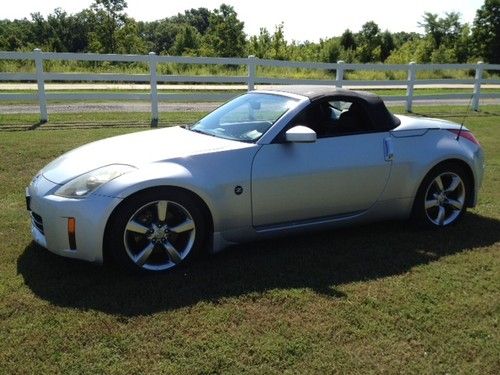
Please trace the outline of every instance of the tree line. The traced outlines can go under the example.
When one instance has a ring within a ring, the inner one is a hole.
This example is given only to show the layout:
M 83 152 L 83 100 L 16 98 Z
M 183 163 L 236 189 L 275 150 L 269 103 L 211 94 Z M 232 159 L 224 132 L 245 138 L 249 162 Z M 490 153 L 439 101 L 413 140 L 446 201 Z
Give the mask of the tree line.
M 243 57 L 252 54 L 260 58 L 286 60 L 334 62 L 341 60 L 348 62 L 372 62 L 405 63 L 412 61 L 420 63 L 462 63 L 480 60 L 500 64 L 500 0 L 485 0 L 483 5 L 478 9 L 472 25 L 461 22 L 460 14 L 452 12 L 441 15 L 425 12 L 419 23 L 423 33 L 394 32 L 384 31 L 373 21 L 367 22 L 357 31 L 345 30 L 342 35 L 324 39 L 317 42 L 286 42 L 283 23 L 277 25 L 272 32 L 262 27 L 258 35 L 247 37 L 244 32 L 244 24 L 232 6 L 222 4 L 218 9 L 210 10 L 206 8 L 191 9 L 174 16 L 151 22 L 136 21 L 126 13 L 127 4 L 125 0 L 95 0 L 91 6 L 75 14 L 69 14 L 59 7 L 45 18 L 39 13 L 31 13 L 31 19 L 13 20 L 0 20 L 0 50 L 21 51 L 39 48 L 45 51 L 62 52 L 81 52 L 143 54 L 153 51 L 159 54 L 198 56 Z

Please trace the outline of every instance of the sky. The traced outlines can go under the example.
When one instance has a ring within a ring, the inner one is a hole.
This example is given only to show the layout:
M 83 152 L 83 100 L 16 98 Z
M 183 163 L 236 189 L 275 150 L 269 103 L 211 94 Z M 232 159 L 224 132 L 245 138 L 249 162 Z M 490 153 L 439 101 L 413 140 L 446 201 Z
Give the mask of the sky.
M 150 21 L 172 16 L 192 8 L 204 7 L 212 10 L 219 7 L 221 3 L 232 5 L 238 14 L 238 18 L 245 23 L 245 31 L 247 35 L 258 35 L 260 28 L 265 26 L 271 33 L 279 23 L 284 22 L 285 39 L 289 40 L 318 42 L 320 38 L 325 38 L 341 35 L 346 28 L 356 33 L 365 22 L 374 20 L 382 30 L 416 32 L 424 32 L 417 26 L 425 11 L 442 15 L 446 12 L 460 12 L 463 21 L 472 24 L 477 9 L 483 4 L 484 0 L 353 0 L 346 1 L 324 0 L 291 1 L 287 0 L 168 0 L 127 0 L 127 14 L 137 20 Z M 15 19 L 30 18 L 30 13 L 39 12 L 45 16 L 58 7 L 70 13 L 76 13 L 92 4 L 94 0 L 20 0 L 4 5 L 0 11 L 0 19 Z

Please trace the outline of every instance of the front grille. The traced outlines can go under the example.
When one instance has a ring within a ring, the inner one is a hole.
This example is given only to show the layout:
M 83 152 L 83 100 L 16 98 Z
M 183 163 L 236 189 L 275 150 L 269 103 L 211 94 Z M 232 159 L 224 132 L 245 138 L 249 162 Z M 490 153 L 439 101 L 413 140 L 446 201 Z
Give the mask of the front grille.
M 44 234 L 43 222 L 42 217 L 34 212 L 31 212 L 32 221 L 33 223 L 42 234 Z

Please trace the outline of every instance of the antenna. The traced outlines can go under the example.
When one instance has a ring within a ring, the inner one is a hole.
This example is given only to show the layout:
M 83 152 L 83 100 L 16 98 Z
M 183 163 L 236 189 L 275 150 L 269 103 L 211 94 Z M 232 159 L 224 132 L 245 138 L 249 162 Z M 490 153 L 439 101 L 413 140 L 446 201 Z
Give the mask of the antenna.
M 458 141 L 460 137 L 465 121 L 467 118 L 470 112 L 472 102 L 474 95 L 475 94 L 472 94 L 469 101 L 466 112 L 460 126 L 459 130 L 457 134 L 456 141 Z

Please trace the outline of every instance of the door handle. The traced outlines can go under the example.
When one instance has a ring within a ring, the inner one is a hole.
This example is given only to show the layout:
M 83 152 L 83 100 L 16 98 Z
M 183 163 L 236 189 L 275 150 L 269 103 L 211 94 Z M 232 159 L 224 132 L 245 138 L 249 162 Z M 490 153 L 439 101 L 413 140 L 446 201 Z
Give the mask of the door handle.
M 384 157 L 386 161 L 392 161 L 394 157 L 394 153 L 393 144 L 391 138 L 385 138 L 384 141 Z

